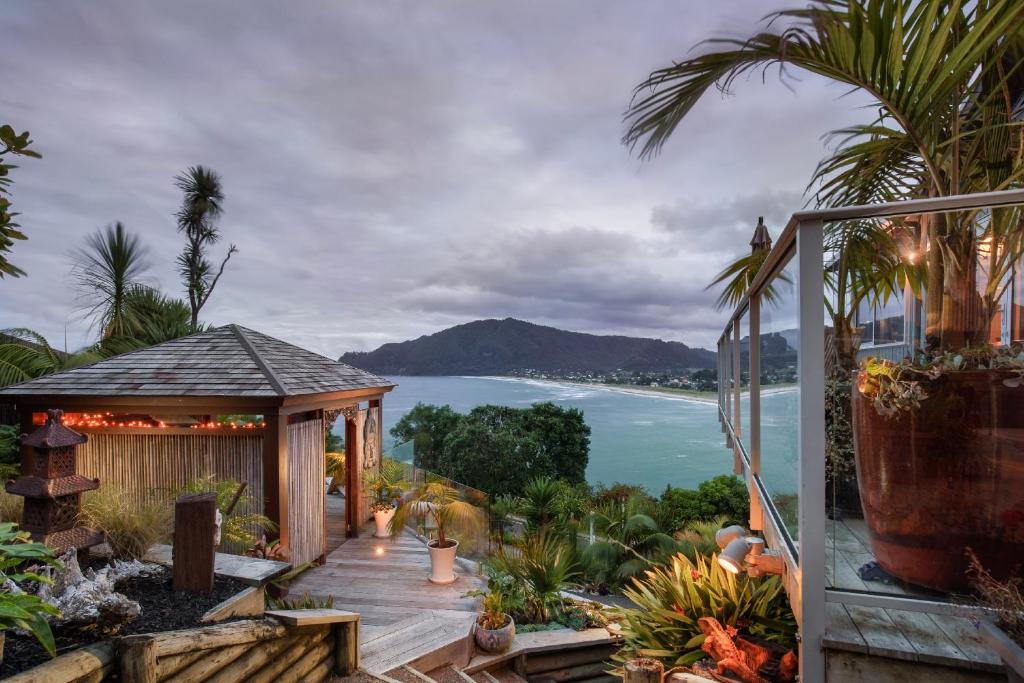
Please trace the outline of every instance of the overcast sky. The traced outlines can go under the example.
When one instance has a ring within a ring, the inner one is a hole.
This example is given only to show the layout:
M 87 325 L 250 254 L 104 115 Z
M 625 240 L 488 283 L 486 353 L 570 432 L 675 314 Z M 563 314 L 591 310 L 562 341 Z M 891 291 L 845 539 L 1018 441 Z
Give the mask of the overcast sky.
M 173 177 L 191 164 L 206 165 L 221 173 L 226 192 L 223 238 L 239 248 L 201 317 L 212 324 L 239 323 L 332 356 L 426 334 L 478 318 L 511 316 L 573 330 L 658 337 L 712 347 L 725 315 L 714 311 L 707 281 L 732 257 L 745 251 L 758 215 L 764 214 L 774 238 L 790 213 L 802 207 L 805 184 L 825 149 L 824 133 L 865 117 L 861 99 L 809 75 L 787 89 L 771 74 L 739 83 L 731 97 L 709 92 L 655 160 L 642 163 L 619 143 L 630 92 L 651 70 L 686 56 L 698 41 L 718 33 L 747 34 L 774 4 L 760 0 L 743 2 L 386 0 L 188 2 L 4 0 L 0 121 L 31 132 L 43 160 L 25 160 L 14 172 L 13 201 L 29 241 L 17 244 L 12 259 L 29 277 L 0 281 L 0 327 L 31 326 L 59 345 L 79 346 L 92 338 L 75 307 L 70 252 L 89 232 L 118 219 L 140 235 L 151 251 L 151 283 L 180 295 L 173 262 L 182 245 L 173 218 L 180 200 Z

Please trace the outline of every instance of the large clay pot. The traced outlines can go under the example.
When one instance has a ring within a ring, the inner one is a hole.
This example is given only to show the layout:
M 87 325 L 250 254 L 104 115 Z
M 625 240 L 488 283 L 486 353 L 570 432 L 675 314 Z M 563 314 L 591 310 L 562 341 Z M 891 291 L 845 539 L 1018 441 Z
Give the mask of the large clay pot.
M 427 542 L 431 566 L 431 573 L 428 579 L 434 584 L 449 584 L 454 582 L 457 578 L 454 572 L 454 563 L 459 543 L 453 539 L 447 539 L 448 546 L 438 548 L 438 540 L 432 540 Z
M 379 538 L 386 538 L 390 537 L 389 528 L 390 523 L 396 512 L 396 508 L 391 507 L 386 509 L 374 511 L 375 530 L 374 537 Z
M 502 653 L 509 650 L 515 637 L 515 627 L 514 622 L 511 616 L 506 615 L 507 622 L 502 628 L 493 630 L 482 628 L 478 623 L 474 623 L 474 638 L 477 645 L 481 650 L 491 653 Z
M 948 373 L 928 384 L 921 407 L 886 419 L 858 389 L 853 387 L 853 423 L 859 488 L 872 551 L 881 567 L 899 579 L 924 587 L 949 592 L 967 592 L 968 586 L 966 548 L 974 550 L 983 566 L 999 578 L 1009 577 L 1024 561 L 1024 388 L 1005 387 L 1003 380 L 1017 376 L 1007 371 L 975 370 Z

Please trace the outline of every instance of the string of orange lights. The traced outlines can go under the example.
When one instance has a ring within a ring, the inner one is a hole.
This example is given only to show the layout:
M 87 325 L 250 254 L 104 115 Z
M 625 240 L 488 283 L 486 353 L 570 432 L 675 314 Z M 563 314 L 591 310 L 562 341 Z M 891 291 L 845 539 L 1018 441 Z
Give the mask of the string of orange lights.
M 150 419 L 119 419 L 112 413 L 65 413 L 61 422 L 68 427 L 97 428 L 127 428 L 150 429 L 185 428 L 211 430 L 224 430 L 257 429 L 265 427 L 265 423 L 248 422 L 242 423 L 231 422 L 225 423 L 210 421 L 187 425 L 169 425 L 162 421 Z

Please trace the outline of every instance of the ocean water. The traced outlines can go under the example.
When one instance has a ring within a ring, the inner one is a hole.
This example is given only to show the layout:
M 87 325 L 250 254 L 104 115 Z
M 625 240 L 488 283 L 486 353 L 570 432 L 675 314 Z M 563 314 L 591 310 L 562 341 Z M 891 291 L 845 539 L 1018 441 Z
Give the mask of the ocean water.
M 715 475 L 731 473 L 732 453 L 725 447 L 714 404 L 674 396 L 640 395 L 570 384 L 495 377 L 402 377 L 391 378 L 399 385 L 383 401 L 384 444 L 387 449 L 392 443 L 388 430 L 418 402 L 450 406 L 461 413 L 478 405 L 493 404 L 525 408 L 534 403 L 545 401 L 580 409 L 591 428 L 590 458 L 586 475 L 591 484 L 620 482 L 640 485 L 657 495 L 668 485 L 691 488 Z

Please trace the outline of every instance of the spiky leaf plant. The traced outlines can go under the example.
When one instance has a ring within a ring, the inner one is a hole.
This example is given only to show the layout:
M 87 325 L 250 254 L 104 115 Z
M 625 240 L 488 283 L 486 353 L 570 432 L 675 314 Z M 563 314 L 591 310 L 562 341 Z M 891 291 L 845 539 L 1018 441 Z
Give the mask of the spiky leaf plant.
M 417 485 L 409 498 L 398 507 L 389 527 L 393 538 L 399 536 L 408 522 L 414 518 L 430 516 L 436 525 L 438 547 L 449 547 L 452 535 L 461 535 L 465 537 L 478 537 L 485 529 L 486 519 L 482 509 L 462 499 L 458 490 L 442 481 L 434 480 Z
M 715 617 L 726 627 L 789 647 L 793 645 L 796 623 L 779 577 L 756 579 L 743 574 L 731 574 L 718 564 L 716 555 L 698 555 L 694 562 L 682 554 L 677 554 L 664 566 L 648 569 L 642 578 L 635 578 L 624 593 L 638 608 L 616 610 L 625 644 L 612 659 L 619 663 L 638 656 L 655 658 L 663 662 L 667 668 L 692 664 L 706 655 L 700 648 L 705 638 L 696 621 L 701 617 Z

